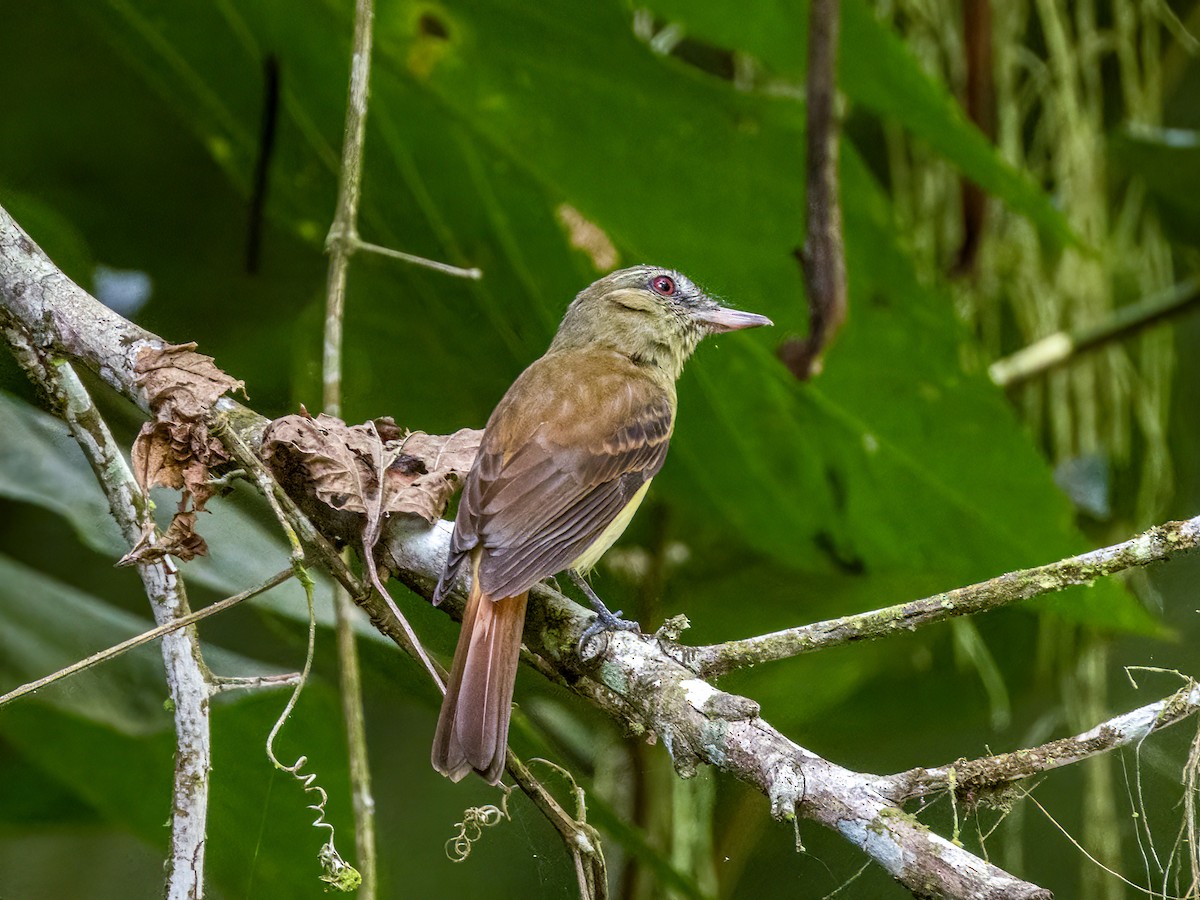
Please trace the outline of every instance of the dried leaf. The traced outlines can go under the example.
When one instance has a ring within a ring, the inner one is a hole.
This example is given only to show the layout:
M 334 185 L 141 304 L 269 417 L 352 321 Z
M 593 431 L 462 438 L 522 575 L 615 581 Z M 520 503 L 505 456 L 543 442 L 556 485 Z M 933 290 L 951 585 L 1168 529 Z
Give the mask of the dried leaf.
M 244 388 L 243 383 L 230 377 L 218 368 L 211 357 L 195 352 L 195 343 L 142 349 L 135 363 L 135 380 L 146 396 L 155 420 L 144 424 L 134 443 L 132 457 L 134 473 L 144 491 L 159 486 L 183 490 L 191 499 L 196 510 L 202 510 L 212 493 L 209 483 L 209 468 L 229 460 L 222 445 L 207 433 L 206 418 L 213 402 L 228 390 Z
M 160 348 L 146 348 L 140 352 L 135 364 L 135 381 L 145 394 L 151 409 L 160 421 L 189 421 L 202 420 L 215 400 L 228 391 L 244 388 L 244 383 L 232 378 L 217 367 L 212 357 L 195 352 L 196 343 L 165 345 Z
M 387 501 L 385 508 L 387 512 L 402 512 L 420 516 L 431 524 L 443 514 L 451 498 L 469 471 L 477 454 L 482 432 L 475 429 L 462 429 L 448 436 L 442 436 L 413 433 L 403 443 L 401 453 L 386 470 Z
M 570 245 L 588 255 L 597 271 L 607 273 L 619 265 L 619 254 L 611 239 L 600 227 L 586 218 L 580 211 L 565 203 L 556 208 L 556 217 L 567 232 Z
M 195 511 L 180 511 L 175 514 L 167 531 L 152 543 L 156 531 L 152 528 L 145 530 L 138 542 L 116 565 L 125 566 L 148 562 L 156 561 L 167 555 L 172 555 L 185 562 L 208 554 L 207 544 L 195 530 L 195 525 L 197 516 Z
M 163 551 L 184 561 L 189 561 L 197 556 L 207 556 L 208 550 L 205 540 L 196 532 L 195 527 L 197 515 L 195 511 L 177 512 L 159 545 Z
M 447 503 L 473 462 L 482 432 L 465 429 L 445 437 L 403 432 L 389 418 L 350 427 L 338 419 L 323 414 L 314 418 L 304 415 L 287 416 L 272 422 L 263 435 L 263 457 L 289 493 L 303 505 L 305 497 L 314 497 L 332 510 L 355 513 L 373 523 L 392 513 L 416 514 L 432 524 L 445 510 Z

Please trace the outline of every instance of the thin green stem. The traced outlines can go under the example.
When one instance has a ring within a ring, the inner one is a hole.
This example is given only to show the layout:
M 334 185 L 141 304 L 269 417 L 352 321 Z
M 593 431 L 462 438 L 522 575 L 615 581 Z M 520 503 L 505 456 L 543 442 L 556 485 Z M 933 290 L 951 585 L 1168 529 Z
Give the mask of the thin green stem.
M 350 257 L 358 240 L 357 225 L 368 100 L 374 14 L 374 0 L 356 0 L 354 34 L 336 214 L 326 244 L 329 255 L 323 361 L 323 404 L 326 414 L 340 417 L 342 404 L 342 360 L 346 283 Z M 374 809 L 359 662 L 353 626 L 353 604 L 346 589 L 335 587 L 333 599 L 338 660 L 339 686 L 345 723 L 355 825 L 355 843 L 362 879 L 360 897 L 364 900 L 375 900 L 377 876 Z
M 51 674 L 16 688 L 0 697 L 0 708 L 21 697 L 117 657 L 131 650 L 235 606 L 282 583 L 292 577 L 293 571 L 289 568 L 278 573 L 256 587 L 216 602 L 206 607 L 142 633 L 125 641 L 89 656 Z

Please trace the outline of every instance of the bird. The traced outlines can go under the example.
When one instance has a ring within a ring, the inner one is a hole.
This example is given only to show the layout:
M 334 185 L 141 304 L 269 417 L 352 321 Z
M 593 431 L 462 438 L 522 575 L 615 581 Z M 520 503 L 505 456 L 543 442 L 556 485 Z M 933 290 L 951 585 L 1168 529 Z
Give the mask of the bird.
M 430 757 L 434 768 L 456 782 L 474 770 L 492 785 L 498 783 L 504 768 L 512 701 L 529 588 L 566 570 L 596 608 L 597 616 L 580 643 L 597 629 L 637 628 L 609 611 L 582 578 L 625 530 L 665 459 L 677 414 L 676 380 L 701 339 L 707 335 L 773 324 L 764 316 L 721 306 L 684 275 L 670 268 L 642 265 L 611 272 L 580 292 L 568 307 L 548 350 L 519 376 L 490 415 L 476 457 L 463 486 L 446 561 L 432 601 L 439 605 L 465 570 L 472 577 Z

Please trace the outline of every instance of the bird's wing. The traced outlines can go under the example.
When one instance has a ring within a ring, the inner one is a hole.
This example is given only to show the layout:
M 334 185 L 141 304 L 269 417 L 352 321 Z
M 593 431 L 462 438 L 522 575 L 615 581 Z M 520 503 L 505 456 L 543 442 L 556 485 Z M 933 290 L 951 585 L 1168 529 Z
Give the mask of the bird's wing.
M 511 597 L 571 565 L 605 530 L 663 464 L 674 420 L 674 388 L 650 377 L 626 358 L 588 351 L 566 365 L 544 356 L 521 376 L 492 415 L 461 497 L 450 554 L 439 592 L 446 588 L 463 559 L 476 547 L 482 547 L 478 576 L 484 592 L 493 597 Z

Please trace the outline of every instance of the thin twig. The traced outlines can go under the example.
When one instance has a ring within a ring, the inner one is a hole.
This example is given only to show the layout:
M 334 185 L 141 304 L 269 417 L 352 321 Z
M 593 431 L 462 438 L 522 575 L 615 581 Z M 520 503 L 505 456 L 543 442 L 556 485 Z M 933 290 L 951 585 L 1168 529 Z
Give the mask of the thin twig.
M 807 126 L 806 183 L 806 237 L 804 246 L 798 255 L 802 266 L 809 311 L 809 334 L 803 339 L 792 339 L 779 346 L 779 356 L 797 378 L 807 380 L 820 373 L 824 354 L 844 322 L 847 314 L 846 274 L 839 189 L 838 162 L 839 128 L 837 104 L 836 71 L 839 27 L 839 0 L 813 0 L 809 5 L 808 53 L 806 99 Z
M 349 774 L 351 789 L 357 866 L 363 879 L 360 891 L 363 898 L 375 897 L 377 881 L 377 864 L 374 797 L 366 737 L 361 671 L 354 626 L 355 607 L 348 592 L 340 585 L 334 585 L 335 632 L 338 664 L 339 690 L 346 732 Z
M 299 682 L 302 673 L 296 672 L 269 675 L 255 676 L 221 676 L 213 675 L 210 680 L 210 689 L 214 695 L 222 692 L 242 690 L 253 690 L 272 689 L 282 687 L 293 686 Z
M 915 601 L 745 639 L 695 648 L 688 652 L 688 662 L 704 677 L 712 677 L 742 668 L 854 642 L 878 639 L 955 617 L 983 612 L 1073 586 L 1092 583 L 1096 578 L 1165 560 L 1180 552 L 1200 546 L 1200 516 L 1191 519 L 1157 526 L 1128 541 L 1039 567 L 1007 573 L 996 578 Z
M 356 0 L 350 80 L 339 179 L 339 189 L 335 216 L 326 240 L 326 249 L 330 258 L 327 280 L 323 358 L 324 406 L 328 414 L 340 417 L 343 327 L 347 273 L 353 243 L 357 241 L 357 217 L 361 188 L 374 13 L 374 0 Z
M 1156 891 L 1139 885 L 1117 871 L 1103 863 L 1090 852 L 1035 798 L 1031 790 L 1022 792 L 1022 799 L 1028 799 L 1072 845 L 1090 862 L 1105 873 L 1112 876 L 1125 885 L 1156 900 L 1190 900 L 1185 896 L 1178 896 Z
M 194 627 L 165 633 L 161 648 L 176 732 L 175 770 L 171 806 L 170 855 L 166 864 L 165 893 L 167 900 L 200 900 L 204 894 L 204 867 L 211 747 L 208 675 Z M 56 413 L 62 417 L 87 458 L 109 502 L 111 512 L 131 550 L 146 535 L 156 543 L 152 506 L 136 481 L 114 438 L 70 364 L 53 360 L 13 322 L 4 329 L 17 360 L 50 401 Z M 169 556 L 136 565 L 155 619 L 160 625 L 172 625 L 189 613 L 183 580 Z
M 201 609 L 147 631 L 76 662 L 54 673 L 21 686 L 0 697 L 0 708 L 12 701 L 119 656 L 131 650 L 233 607 L 250 598 L 277 586 L 292 577 L 293 573 L 290 568 L 280 572 L 255 587 L 211 604 Z M 265 684 L 268 680 L 292 677 L 288 676 L 257 676 L 252 679 L 212 678 L 214 689 L 219 685 L 221 690 L 232 689 L 237 686 L 247 686 L 251 680 Z
M 530 760 L 551 766 L 571 782 L 577 809 L 576 816 L 568 814 L 523 762 L 509 749 L 506 755 L 506 770 L 559 833 L 573 859 L 580 895 L 583 900 L 604 900 L 608 895 L 606 868 L 599 833 L 585 821 L 585 808 L 582 792 L 568 771 L 545 760 Z
M 368 252 L 402 261 L 449 275 L 474 280 L 482 279 L 483 271 L 477 267 L 464 268 L 371 243 L 357 239 L 352 242 L 352 249 Z
M 1118 308 L 1107 320 L 1094 325 L 1053 333 L 1005 358 L 995 361 L 988 369 L 993 382 L 1002 387 L 1009 387 L 1029 380 L 1071 360 L 1082 353 L 1131 336 L 1166 319 L 1177 316 L 1192 309 L 1200 303 L 1200 276 L 1194 276 L 1138 302 Z
M 320 878 L 335 890 L 352 893 L 362 886 L 362 877 L 357 869 L 345 862 L 335 847 L 335 827 L 325 819 L 328 794 L 316 781 L 316 773 L 302 771 L 308 761 L 305 755 L 300 756 L 289 766 L 278 760 L 274 747 L 276 738 L 293 711 L 310 674 L 315 650 L 316 621 L 313 594 L 313 581 L 297 561 L 293 569 L 305 592 L 308 623 L 305 662 L 287 703 L 271 729 L 265 744 L 266 754 L 276 768 L 289 774 L 299 782 L 306 793 L 316 795 L 316 801 L 307 807 L 318 814 L 312 827 L 328 830 L 328 838 L 318 855 L 324 872 Z
M 323 364 L 323 404 L 325 413 L 334 417 L 342 415 L 342 351 L 347 273 L 354 242 L 358 241 L 357 224 L 368 101 L 374 15 L 374 0 L 356 0 L 352 52 L 336 213 L 326 243 L 330 259 L 328 268 Z M 354 606 L 347 590 L 335 585 L 333 597 L 340 695 L 345 725 L 355 827 L 355 842 L 358 868 L 362 875 L 361 900 L 374 900 L 377 887 L 377 858 L 375 832 L 375 809 L 366 736 L 361 674 L 354 630 Z M 423 653 L 419 643 L 413 642 L 413 648 Z
M 1112 718 L 1078 735 L 1052 741 L 1037 747 L 929 768 L 918 768 L 882 778 L 876 783 L 880 792 L 899 802 L 952 789 L 957 796 L 971 800 L 1025 778 L 1081 761 L 1117 748 L 1136 744 L 1150 735 L 1200 712 L 1200 685 L 1190 683 L 1172 696 Z

